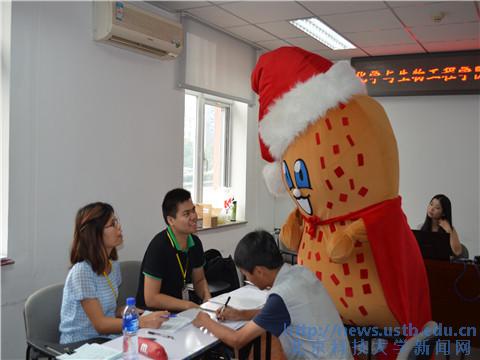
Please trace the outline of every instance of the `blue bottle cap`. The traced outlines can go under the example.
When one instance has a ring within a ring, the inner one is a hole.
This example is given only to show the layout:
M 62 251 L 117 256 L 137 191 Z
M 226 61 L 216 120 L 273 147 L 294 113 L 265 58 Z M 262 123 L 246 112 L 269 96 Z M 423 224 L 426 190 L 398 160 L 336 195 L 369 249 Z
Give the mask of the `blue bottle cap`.
M 128 297 L 126 300 L 126 305 L 129 306 L 135 306 L 136 302 L 136 301 L 135 297 Z

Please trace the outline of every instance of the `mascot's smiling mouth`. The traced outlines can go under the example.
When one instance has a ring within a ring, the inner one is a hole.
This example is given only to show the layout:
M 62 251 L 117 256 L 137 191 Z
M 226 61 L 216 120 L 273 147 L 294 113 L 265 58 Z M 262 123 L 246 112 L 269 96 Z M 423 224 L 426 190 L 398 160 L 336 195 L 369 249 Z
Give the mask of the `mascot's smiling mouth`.
M 303 210 L 309 215 L 312 215 L 312 210 L 311 205 L 309 199 L 310 195 L 309 195 L 305 197 L 304 196 L 296 197 L 295 195 L 295 199 L 298 204 L 299 207 Z

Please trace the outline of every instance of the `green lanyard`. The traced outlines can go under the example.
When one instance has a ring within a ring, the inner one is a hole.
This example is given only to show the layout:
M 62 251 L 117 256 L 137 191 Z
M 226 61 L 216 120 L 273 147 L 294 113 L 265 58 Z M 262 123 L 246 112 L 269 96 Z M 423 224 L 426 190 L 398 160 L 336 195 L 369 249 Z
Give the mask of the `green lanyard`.
M 188 262 L 189 260 L 187 255 L 187 259 L 185 269 L 184 269 L 178 254 L 177 250 L 173 241 L 173 240 L 175 237 L 175 236 L 169 227 L 167 227 L 167 235 L 170 241 L 172 246 L 175 250 L 176 252 L 176 256 L 179 266 L 182 276 L 183 280 L 183 284 L 185 287 L 186 282 L 186 278 L 188 267 Z

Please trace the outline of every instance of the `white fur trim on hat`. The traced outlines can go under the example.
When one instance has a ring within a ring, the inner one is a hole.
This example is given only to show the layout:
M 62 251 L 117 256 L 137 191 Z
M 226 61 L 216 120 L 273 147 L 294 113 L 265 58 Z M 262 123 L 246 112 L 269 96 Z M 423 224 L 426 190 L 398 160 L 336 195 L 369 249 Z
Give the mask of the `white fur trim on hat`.
M 346 103 L 353 95 L 366 93 L 365 86 L 357 76 L 347 60 L 335 63 L 327 72 L 312 77 L 305 82 L 298 84 L 273 103 L 259 125 L 260 136 L 269 149 L 270 153 L 276 161 L 280 160 L 284 152 L 292 141 L 299 135 L 312 123 L 322 116 L 331 108 L 337 107 L 339 103 Z
M 263 171 L 263 176 L 267 187 L 271 194 L 275 196 L 285 195 L 286 191 L 285 187 L 282 181 L 282 170 L 281 166 L 279 162 L 272 162 L 274 163 L 269 163 L 264 166 Z

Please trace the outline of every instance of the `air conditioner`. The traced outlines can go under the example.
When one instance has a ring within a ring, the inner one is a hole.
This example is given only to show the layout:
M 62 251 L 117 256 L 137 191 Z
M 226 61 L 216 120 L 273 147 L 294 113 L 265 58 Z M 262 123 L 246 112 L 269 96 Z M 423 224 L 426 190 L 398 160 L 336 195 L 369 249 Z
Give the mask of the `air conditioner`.
M 183 46 L 183 32 L 181 24 L 164 18 L 156 14 L 147 12 L 137 7 L 126 2 L 94 1 L 94 36 L 95 40 L 104 42 L 132 50 L 163 59 L 172 59 L 178 56 Z

